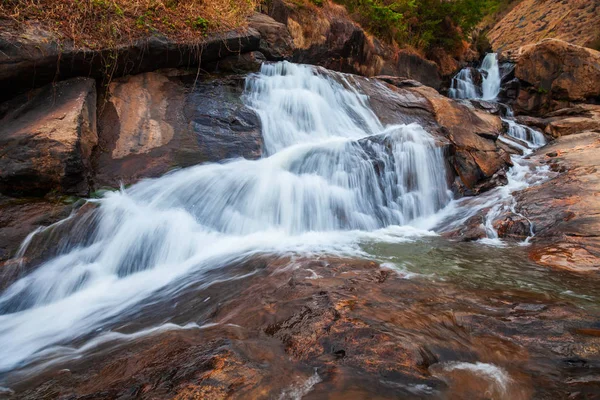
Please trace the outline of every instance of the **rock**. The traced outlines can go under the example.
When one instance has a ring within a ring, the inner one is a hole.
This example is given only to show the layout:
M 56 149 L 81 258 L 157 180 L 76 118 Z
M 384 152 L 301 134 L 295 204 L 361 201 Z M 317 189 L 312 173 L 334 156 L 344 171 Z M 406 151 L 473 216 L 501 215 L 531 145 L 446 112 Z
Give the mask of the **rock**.
M 118 187 L 120 183 L 131 184 L 142 178 L 159 176 L 174 168 L 184 167 L 206 162 L 214 162 L 236 157 L 259 158 L 262 151 L 262 141 L 260 125 L 257 115 L 243 104 L 240 97 L 243 90 L 244 76 L 234 76 L 224 78 L 196 77 L 195 71 L 169 70 L 119 78 L 111 83 L 106 94 L 107 100 L 99 120 L 99 136 L 100 144 L 94 155 L 97 187 Z
M 351 19 L 344 7 L 326 1 L 321 7 L 311 4 L 300 4 L 291 0 L 272 0 L 268 12 L 275 20 L 287 25 L 293 41 L 294 51 L 291 61 L 322 66 L 332 70 L 357 74 L 366 76 L 387 75 L 397 76 L 415 80 L 434 88 L 439 88 L 442 82 L 438 65 L 434 62 L 426 59 L 421 55 L 407 50 L 402 50 L 382 42 L 368 34 Z
M 42 88 L 27 96 L 21 96 L 1 105 L 2 115 L 0 122 L 0 194 L 21 196 L 25 195 L 42 196 L 51 191 L 68 194 L 86 196 L 90 191 L 91 168 L 90 157 L 93 149 L 98 142 L 96 127 L 96 98 L 95 81 L 88 78 L 75 78 Z
M 512 213 L 507 213 L 506 215 L 502 215 L 493 222 L 493 226 L 497 233 L 499 238 L 506 240 L 510 240 L 518 242 L 521 242 L 526 239 L 531 235 L 531 224 L 526 218 L 520 215 Z
M 514 102 L 518 98 L 520 91 L 521 83 L 516 77 L 502 84 L 500 92 L 497 98 L 502 102 Z
M 535 44 L 525 46 L 520 49 L 520 57 L 517 64 L 515 73 L 517 78 L 531 86 L 539 95 L 542 104 L 520 96 L 518 100 L 520 107 L 524 110 L 535 111 L 553 100 L 560 101 L 583 101 L 600 96 L 600 52 L 554 39 L 547 39 Z
M 496 139 L 503 129 L 501 118 L 476 110 L 471 109 L 438 93 L 429 87 L 411 88 L 410 91 L 418 93 L 425 97 L 431 105 L 435 120 L 444 130 L 448 139 L 454 144 L 455 152 L 454 156 L 450 158 L 450 162 L 462 182 L 461 187 L 457 188 L 460 193 L 467 194 L 478 194 L 482 189 L 487 190 L 492 187 L 488 185 L 479 185 L 484 181 L 490 179 L 499 171 L 511 165 L 510 156 L 496 144 Z
M 400 88 L 407 87 L 419 87 L 424 85 L 416 80 L 409 79 L 402 77 L 391 76 L 385 75 L 381 75 L 379 76 L 375 76 L 374 79 L 378 79 L 382 81 L 392 85 Z
M 259 49 L 266 57 L 269 61 L 279 61 L 291 58 L 293 51 L 293 40 L 286 25 L 276 21 L 272 18 L 264 14 L 256 13 L 248 19 L 249 26 L 259 32 L 261 36 Z
M 559 113 L 548 114 L 551 118 L 545 129 L 545 133 L 555 138 L 593 130 L 600 131 L 600 105 L 581 105 L 573 109 L 575 110 L 570 113 L 563 110 L 563 114 Z M 579 113 L 574 116 L 570 116 L 562 117 L 562 115 L 568 114 Z
M 267 60 L 263 53 L 257 51 L 229 56 L 216 62 L 208 64 L 205 68 L 208 71 L 219 73 L 232 73 L 236 74 L 252 72 L 258 72 L 263 62 Z
M 600 272 L 600 239 L 597 233 L 600 228 L 600 202 L 598 196 L 600 192 L 600 172 L 598 168 L 598 152 L 600 148 L 600 132 L 587 132 L 576 135 L 561 137 L 534 156 L 534 160 L 544 161 L 549 160 L 557 167 L 553 169 L 565 171 L 546 182 L 516 193 L 515 197 L 517 202 L 516 210 L 530 220 L 533 224 L 535 232 L 531 254 L 532 259 L 543 265 L 579 272 Z
M 0 100 L 10 98 L 19 93 L 54 82 L 78 76 L 83 76 L 102 79 L 106 78 L 107 64 L 106 59 L 110 64 L 110 77 L 115 78 L 130 74 L 137 74 L 164 68 L 187 68 L 206 65 L 230 56 L 259 50 L 261 39 L 260 33 L 252 28 L 243 31 L 234 31 L 203 38 L 202 42 L 178 43 L 161 36 L 154 36 L 112 49 L 95 50 L 76 48 L 69 41 L 60 41 L 50 33 L 33 24 L 22 24 L 17 28 L 5 26 L 0 31 Z
M 531 290 L 507 290 L 503 284 L 474 285 L 470 274 L 446 275 L 447 279 L 409 279 L 398 269 L 382 268 L 373 261 L 324 258 L 315 259 L 274 257 L 249 262 L 239 272 L 253 272 L 243 279 L 224 280 L 188 293 L 175 293 L 172 302 L 157 301 L 145 315 L 150 321 L 128 324 L 129 330 L 134 331 L 163 323 L 162 313 L 177 315 L 176 323 L 224 321 L 205 326 L 201 329 L 181 329 L 136 336 L 135 340 L 116 341 L 93 349 L 93 353 L 54 365 L 38 376 L 18 380 L 11 387 L 20 400 L 56 397 L 54 393 L 68 393 L 71 398 L 154 398 L 249 399 L 292 398 L 301 393 L 307 398 L 356 399 L 443 398 L 481 399 L 493 397 L 520 400 L 535 398 L 566 398 L 566 394 L 576 390 L 593 395 L 595 387 L 585 378 L 597 372 L 597 337 L 575 333 L 577 329 L 597 324 L 597 313 L 561 298 Z M 488 374 L 468 372 L 481 364 L 484 368 L 510 376 L 503 386 L 503 395 L 496 391 Z M 576 359 L 582 352 L 588 359 L 580 372 L 564 366 L 564 359 Z M 446 371 L 442 367 L 458 360 L 474 367 L 461 371 Z M 477 272 L 474 259 L 490 253 L 477 253 L 465 266 Z M 224 266 L 218 276 L 230 276 L 232 267 Z M 530 371 L 553 371 L 560 367 L 565 372 L 537 374 Z
M 573 0 L 569 1 L 559 0 L 521 0 L 506 15 L 494 25 L 487 35 L 495 51 L 504 51 L 515 50 L 522 46 L 538 42 L 543 39 L 550 37 L 562 40 L 580 46 L 588 46 L 597 39 L 598 32 L 597 28 L 600 24 L 600 15 L 597 1 L 583 0 Z

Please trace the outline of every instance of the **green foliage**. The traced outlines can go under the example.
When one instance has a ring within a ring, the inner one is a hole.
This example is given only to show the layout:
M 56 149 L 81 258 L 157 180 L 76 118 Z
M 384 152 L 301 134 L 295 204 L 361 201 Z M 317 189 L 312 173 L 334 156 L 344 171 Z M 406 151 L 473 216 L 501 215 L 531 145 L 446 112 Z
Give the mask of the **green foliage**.
M 198 30 L 202 31 L 206 31 L 208 29 L 209 25 L 209 21 L 202 17 L 198 16 L 198 17 L 189 20 L 188 22 L 192 28 Z
M 424 50 L 434 47 L 442 47 L 450 50 L 459 45 L 462 39 L 487 15 L 497 10 L 506 0 L 334 0 L 346 7 L 367 30 L 380 37 L 411 45 Z
M 310 0 L 312 3 L 319 7 L 322 7 L 323 5 L 323 0 Z

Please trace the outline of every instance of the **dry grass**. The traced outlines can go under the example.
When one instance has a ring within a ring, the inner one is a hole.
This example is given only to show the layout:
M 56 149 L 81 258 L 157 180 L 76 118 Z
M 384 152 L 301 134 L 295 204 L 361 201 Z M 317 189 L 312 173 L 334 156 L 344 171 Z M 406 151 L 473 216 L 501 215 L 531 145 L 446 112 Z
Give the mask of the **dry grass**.
M 185 41 L 201 41 L 206 34 L 242 28 L 246 25 L 246 18 L 260 5 L 260 0 L 1 0 L 0 5 L 0 17 L 14 21 L 16 26 L 25 22 L 38 21 L 46 29 L 55 33 L 62 39 L 72 40 L 76 47 L 89 48 L 111 47 L 153 34 L 162 34 L 174 40 Z

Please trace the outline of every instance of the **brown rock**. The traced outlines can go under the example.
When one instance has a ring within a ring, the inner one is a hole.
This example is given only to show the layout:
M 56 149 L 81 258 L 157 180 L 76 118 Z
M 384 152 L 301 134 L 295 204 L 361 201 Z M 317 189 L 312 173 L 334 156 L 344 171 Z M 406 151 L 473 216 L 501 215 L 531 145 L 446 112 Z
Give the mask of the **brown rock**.
M 553 116 L 545 129 L 545 133 L 554 137 L 558 137 L 581 133 L 582 132 L 595 130 L 600 131 L 600 106 L 596 105 L 580 105 L 575 109 L 580 113 L 572 116 L 563 117 L 556 113 L 549 115 Z
M 268 60 L 273 61 L 278 61 L 288 59 L 293 55 L 293 40 L 286 25 L 276 21 L 272 18 L 264 14 L 256 13 L 247 19 L 250 27 L 258 31 L 261 35 L 259 51 L 265 55 Z
M 560 100 L 581 101 L 600 95 L 600 52 L 571 44 L 560 40 L 548 39 L 535 44 L 525 46 L 520 49 L 520 57 L 516 67 L 516 77 L 532 86 L 541 93 L 548 93 L 552 99 Z
M 174 168 L 238 157 L 259 158 L 262 150 L 262 139 L 258 117 L 242 103 L 240 97 L 243 90 L 244 76 L 220 79 L 204 78 L 196 80 L 196 74 L 180 70 L 170 70 L 125 77 L 113 81 L 108 89 L 107 101 L 99 121 L 100 146 L 95 154 L 96 179 L 98 186 L 118 187 L 121 182 L 129 184 L 145 177 L 157 177 Z
M 598 152 L 600 148 L 600 132 L 586 132 L 577 135 L 561 137 L 533 158 L 543 160 L 547 158 L 546 154 L 557 153 L 551 159 L 556 165 L 555 170 L 565 171 L 552 179 L 541 184 L 516 193 L 517 211 L 529 219 L 534 226 L 535 234 L 531 256 L 536 261 L 543 265 L 580 272 L 600 271 L 600 239 L 597 233 L 600 229 L 600 172 L 598 168 Z
M 4 113 L 0 122 L 0 193 L 12 195 L 43 195 L 51 191 L 79 195 L 88 195 L 90 188 L 90 156 L 98 140 L 96 129 L 96 93 L 94 80 L 86 78 L 75 78 L 52 85 L 49 85 L 34 92 L 31 97 L 21 96 L 0 106 Z

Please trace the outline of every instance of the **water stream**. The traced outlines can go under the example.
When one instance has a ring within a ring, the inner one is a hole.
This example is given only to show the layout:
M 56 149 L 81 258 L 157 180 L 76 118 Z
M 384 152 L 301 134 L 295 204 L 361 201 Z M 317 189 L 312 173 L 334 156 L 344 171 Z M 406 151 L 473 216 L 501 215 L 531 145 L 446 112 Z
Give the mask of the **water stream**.
M 89 216 L 74 225 L 60 253 L 0 293 L 0 376 L 35 363 L 79 357 L 83 351 L 103 342 L 176 329 L 201 329 L 214 321 L 173 321 L 168 315 L 168 309 L 139 329 L 126 335 L 114 331 L 125 321 L 141 316 L 149 309 L 175 298 L 192 287 L 207 287 L 211 282 L 243 279 L 254 272 L 248 271 L 232 274 L 222 268 L 262 254 L 311 256 L 320 254 L 377 259 L 423 275 L 432 274 L 441 257 L 447 261 L 449 242 L 441 246 L 432 230 L 450 218 L 458 225 L 475 213 L 491 207 L 490 218 L 513 206 L 512 192 L 543 179 L 548 170 L 531 168 L 521 156 L 512 157 L 515 165 L 508 174 L 509 184 L 481 196 L 476 207 L 464 200 L 453 200 L 447 184 L 443 156 L 433 137 L 418 124 L 384 126 L 370 109 L 367 98 L 341 75 L 287 62 L 263 66 L 261 72 L 247 78 L 244 101 L 259 114 L 263 129 L 265 155 L 255 162 L 243 159 L 188 168 L 114 192 L 95 202 L 97 206 Z M 509 120 L 510 130 L 504 140 L 519 139 L 526 152 L 545 143 L 543 137 Z M 549 285 L 557 294 L 569 290 L 565 281 Z M 540 270 L 528 281 L 547 285 Z M 484 91 L 490 98 L 497 85 L 490 83 Z M 494 244 L 501 244 L 492 228 L 489 239 Z M 492 66 L 487 79 L 497 79 Z M 524 272 L 515 267 L 513 273 L 511 277 Z M 465 261 L 474 269 L 478 261 Z M 432 250 L 441 253 L 429 259 Z

